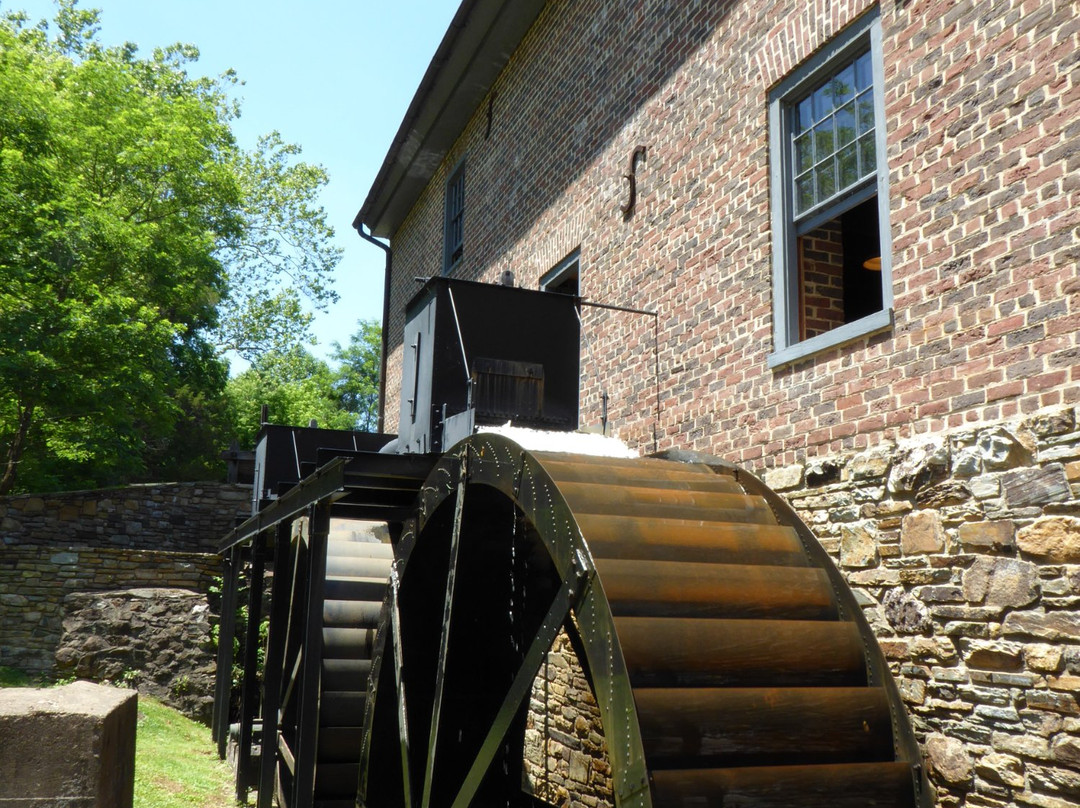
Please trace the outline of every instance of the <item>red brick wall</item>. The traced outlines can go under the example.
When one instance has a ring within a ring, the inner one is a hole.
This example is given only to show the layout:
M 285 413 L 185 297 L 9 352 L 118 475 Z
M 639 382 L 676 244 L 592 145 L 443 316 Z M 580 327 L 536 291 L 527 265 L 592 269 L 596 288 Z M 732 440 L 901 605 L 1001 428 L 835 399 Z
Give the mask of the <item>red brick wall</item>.
M 842 224 L 840 220 L 833 220 L 798 239 L 798 255 L 802 296 L 801 306 L 804 316 L 800 328 L 801 337 L 805 339 L 818 335 L 844 324 Z
M 558 260 L 580 245 L 582 294 L 589 299 L 659 311 L 659 384 L 653 376 L 653 321 L 637 315 L 587 310 L 584 318 L 593 354 L 583 353 L 583 425 L 600 421 L 595 366 L 608 388 L 613 426 L 621 437 L 644 449 L 678 446 L 708 451 L 762 469 L 972 423 L 998 420 L 1080 400 L 1080 280 L 1076 269 L 1080 220 L 1080 16 L 1067 0 L 1002 0 L 991 3 L 885 0 L 881 2 L 896 325 L 890 330 L 770 371 L 765 361 L 772 348 L 767 90 L 873 3 L 863 0 L 733 0 L 729 2 L 550 2 L 496 84 L 490 137 L 484 103 L 395 237 L 387 429 L 396 423 L 403 310 L 419 275 L 436 274 L 441 266 L 444 180 L 448 169 L 467 158 L 464 277 L 492 281 L 508 267 L 529 287 Z M 630 154 L 639 143 L 648 151 L 637 172 L 637 209 L 627 222 L 622 215 Z

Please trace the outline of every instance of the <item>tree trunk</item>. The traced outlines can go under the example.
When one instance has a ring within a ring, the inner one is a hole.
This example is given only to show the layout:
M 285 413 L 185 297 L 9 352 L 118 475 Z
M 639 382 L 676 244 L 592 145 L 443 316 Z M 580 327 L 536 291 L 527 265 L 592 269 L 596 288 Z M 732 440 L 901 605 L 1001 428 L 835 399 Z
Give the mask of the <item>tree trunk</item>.
M 26 443 L 35 407 L 31 404 L 24 407 L 20 406 L 18 416 L 17 428 L 7 448 L 4 465 L 3 474 L 0 478 L 0 496 L 9 493 L 14 486 L 17 471 Z

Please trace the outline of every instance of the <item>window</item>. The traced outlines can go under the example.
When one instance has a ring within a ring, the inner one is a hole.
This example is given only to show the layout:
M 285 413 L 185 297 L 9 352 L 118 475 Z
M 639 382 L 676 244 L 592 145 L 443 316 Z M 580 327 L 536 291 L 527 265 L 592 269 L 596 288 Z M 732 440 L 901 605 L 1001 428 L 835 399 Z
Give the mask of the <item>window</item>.
M 465 191 L 464 181 L 465 177 L 465 165 L 463 160 L 452 172 L 447 182 L 444 211 L 444 243 L 443 274 L 447 275 L 461 262 L 463 255 L 463 235 Z
M 772 210 L 774 320 L 774 352 L 768 359 L 772 367 L 891 326 L 891 267 L 879 20 L 876 10 L 861 18 L 778 86 L 769 96 Z
M 544 291 L 566 294 L 577 296 L 580 292 L 579 282 L 580 250 L 576 248 L 572 253 L 562 260 L 540 278 L 539 288 Z

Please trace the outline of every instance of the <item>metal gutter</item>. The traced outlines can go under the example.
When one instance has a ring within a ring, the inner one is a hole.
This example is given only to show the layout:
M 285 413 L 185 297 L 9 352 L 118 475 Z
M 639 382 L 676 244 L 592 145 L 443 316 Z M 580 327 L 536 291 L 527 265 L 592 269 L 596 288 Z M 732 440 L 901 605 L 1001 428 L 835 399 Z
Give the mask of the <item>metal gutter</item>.
M 353 223 L 354 229 L 366 224 L 373 236 L 387 238 L 393 235 L 435 173 L 544 7 L 546 0 L 464 0 L 444 36 L 416 92 L 372 186 Z
M 386 380 L 388 346 L 388 327 L 390 312 L 390 301 L 393 252 L 391 247 L 381 242 L 369 233 L 365 232 L 363 223 L 354 221 L 354 226 L 362 239 L 371 243 L 384 251 L 384 282 L 381 333 L 377 432 L 384 432 L 385 418 Z

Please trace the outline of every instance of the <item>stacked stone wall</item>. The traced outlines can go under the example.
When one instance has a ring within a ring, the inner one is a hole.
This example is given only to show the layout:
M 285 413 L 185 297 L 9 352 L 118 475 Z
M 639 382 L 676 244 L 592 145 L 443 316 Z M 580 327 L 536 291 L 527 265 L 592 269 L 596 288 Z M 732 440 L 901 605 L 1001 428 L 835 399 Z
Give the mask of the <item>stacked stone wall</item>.
M 72 594 L 148 588 L 183 589 L 205 594 L 222 569 L 216 546 L 238 519 L 250 513 L 250 487 L 212 483 L 182 483 L 136 486 L 120 489 L 0 497 L 0 665 L 18 668 L 34 674 L 54 673 L 54 656 L 63 632 L 66 598 Z
M 550 805 L 574 808 L 605 808 L 614 804 L 610 762 L 599 708 L 584 671 L 566 632 L 562 630 L 556 638 L 533 684 L 524 739 L 524 763 L 527 788 L 536 798 Z
M 123 488 L 43 494 L 31 494 L 0 497 L 0 541 L 7 546 L 29 544 L 70 545 L 192 552 L 216 553 L 219 541 L 236 523 L 236 517 L 250 515 L 251 487 L 242 485 L 211 483 L 173 483 L 141 485 Z
M 62 546 L 23 545 L 6 547 L 0 553 L 0 666 L 14 667 L 32 673 L 52 673 L 55 662 L 54 656 L 63 633 L 63 623 L 66 613 L 65 598 L 74 593 L 90 593 L 124 589 L 163 588 L 191 590 L 205 595 L 216 577 L 222 574 L 221 557 L 209 554 Z
M 769 470 L 764 480 L 788 499 L 820 539 L 854 589 L 891 665 L 930 764 L 930 773 L 941 806 L 1075 806 L 1080 798 L 1080 437 L 1075 409 L 1056 409 L 1030 419 L 974 426 L 921 439 Z

